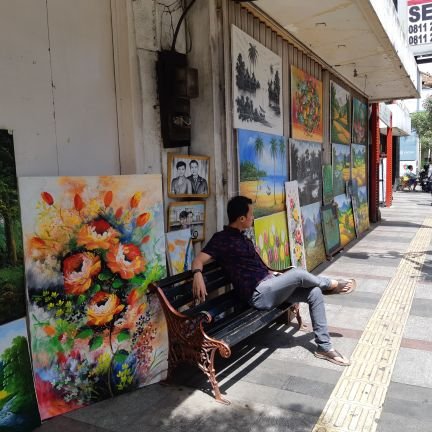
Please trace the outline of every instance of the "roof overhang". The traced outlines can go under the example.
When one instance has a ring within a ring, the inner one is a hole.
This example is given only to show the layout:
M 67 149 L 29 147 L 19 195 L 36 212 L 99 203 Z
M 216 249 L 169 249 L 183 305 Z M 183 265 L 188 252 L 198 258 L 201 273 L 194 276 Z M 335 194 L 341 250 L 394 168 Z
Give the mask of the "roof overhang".
M 392 0 L 326 0 L 322 1 L 304 0 L 257 0 L 252 3 L 245 3 L 248 9 L 254 9 L 267 15 L 272 21 L 292 35 L 302 46 L 305 50 L 313 53 L 324 62 L 324 66 L 355 88 L 372 102 L 395 99 L 419 98 L 420 81 L 418 68 L 413 55 L 409 50 L 406 35 L 400 23 Z

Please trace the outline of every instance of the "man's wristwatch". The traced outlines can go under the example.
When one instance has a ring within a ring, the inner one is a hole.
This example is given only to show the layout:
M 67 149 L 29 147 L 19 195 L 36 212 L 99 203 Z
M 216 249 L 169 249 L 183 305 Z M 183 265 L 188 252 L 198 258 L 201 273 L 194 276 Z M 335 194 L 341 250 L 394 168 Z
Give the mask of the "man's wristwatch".
M 202 273 L 202 269 L 193 269 L 192 272 L 193 276 L 194 275 L 197 273 Z

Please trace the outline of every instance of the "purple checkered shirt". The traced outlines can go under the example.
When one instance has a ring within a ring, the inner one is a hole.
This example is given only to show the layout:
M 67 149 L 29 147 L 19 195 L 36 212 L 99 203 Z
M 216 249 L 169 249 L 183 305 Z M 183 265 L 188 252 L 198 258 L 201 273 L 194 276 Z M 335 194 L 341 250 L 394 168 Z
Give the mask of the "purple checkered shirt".
M 265 278 L 269 275 L 269 270 L 265 265 L 256 251 L 252 242 L 244 236 L 240 230 L 224 225 L 224 229 L 214 234 L 202 251 L 207 254 L 220 263 L 231 280 L 240 298 L 247 303 L 250 299 L 256 286 Z

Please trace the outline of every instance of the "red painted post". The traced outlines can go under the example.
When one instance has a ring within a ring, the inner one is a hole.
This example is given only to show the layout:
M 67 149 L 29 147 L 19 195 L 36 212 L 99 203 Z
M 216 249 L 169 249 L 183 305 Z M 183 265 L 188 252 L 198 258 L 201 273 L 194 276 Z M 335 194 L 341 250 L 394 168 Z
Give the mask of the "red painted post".
M 371 138 L 370 159 L 369 168 L 370 166 L 369 185 L 369 209 L 370 219 L 373 223 L 378 221 L 379 193 L 379 174 L 380 152 L 380 142 L 379 119 L 379 103 L 372 103 L 371 126 Z
M 393 161 L 392 140 L 392 114 L 390 117 L 390 124 L 387 128 L 386 144 L 387 150 L 387 158 L 386 181 L 386 199 L 385 201 L 386 207 L 390 207 L 392 204 L 393 195 L 392 174 Z

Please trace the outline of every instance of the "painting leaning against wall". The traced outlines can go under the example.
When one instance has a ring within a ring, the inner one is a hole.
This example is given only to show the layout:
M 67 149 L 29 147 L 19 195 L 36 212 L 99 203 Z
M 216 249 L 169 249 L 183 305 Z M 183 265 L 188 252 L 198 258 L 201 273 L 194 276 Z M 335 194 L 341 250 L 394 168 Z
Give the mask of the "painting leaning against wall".
M 351 97 L 349 92 L 334 82 L 330 81 L 331 96 L 330 100 L 331 106 L 331 110 L 330 114 L 331 118 L 331 142 L 334 143 L 349 144 L 351 141 Z
M 27 210 L 21 217 L 25 242 L 25 260 L 32 355 L 35 384 L 41 418 L 46 419 L 157 381 L 165 377 L 167 366 L 167 343 L 166 324 L 157 299 L 147 291 L 149 283 L 166 276 L 161 175 L 137 175 L 136 176 L 19 178 L 20 198 Z
M 338 215 L 341 246 L 345 246 L 356 237 L 352 205 L 350 197 L 344 193 L 335 197 L 334 200 L 338 207 Z
M 353 110 L 352 133 L 352 143 L 362 144 L 366 145 L 368 141 L 368 105 L 355 98 L 353 98 Z
M 346 182 L 350 180 L 350 147 L 346 145 L 340 144 L 332 144 L 332 158 L 333 180 L 333 195 L 336 196 L 346 192 Z

